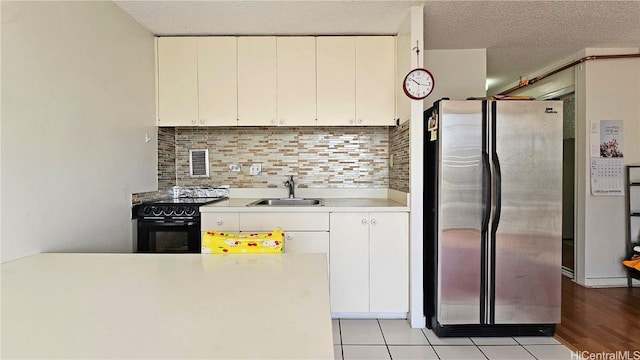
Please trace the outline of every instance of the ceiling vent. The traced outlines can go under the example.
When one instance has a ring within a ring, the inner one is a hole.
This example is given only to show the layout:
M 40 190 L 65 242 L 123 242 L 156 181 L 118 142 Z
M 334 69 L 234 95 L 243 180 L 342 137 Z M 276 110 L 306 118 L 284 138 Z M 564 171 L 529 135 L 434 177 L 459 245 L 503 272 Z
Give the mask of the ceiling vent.
M 190 164 L 190 177 L 209 177 L 209 162 L 208 149 L 196 149 L 192 150 L 189 150 Z

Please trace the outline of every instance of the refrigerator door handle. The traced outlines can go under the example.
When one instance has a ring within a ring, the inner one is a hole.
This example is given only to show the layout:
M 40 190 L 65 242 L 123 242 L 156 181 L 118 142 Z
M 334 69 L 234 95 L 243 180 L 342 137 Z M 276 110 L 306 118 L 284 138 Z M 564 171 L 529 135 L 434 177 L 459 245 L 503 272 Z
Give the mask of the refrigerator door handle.
M 482 156 L 483 166 L 483 182 L 484 180 L 483 189 L 483 197 L 484 207 L 483 218 L 481 227 L 481 231 L 484 233 L 488 231 L 488 227 L 490 219 L 491 207 L 491 173 L 488 153 L 483 152 Z
M 494 231 L 497 230 L 500 221 L 501 207 L 501 197 L 502 193 L 501 189 L 502 187 L 501 170 L 499 158 L 495 153 L 493 161 L 494 165 L 495 181 L 495 212 L 493 222 L 493 227 Z
M 501 180 L 501 171 L 499 159 L 494 146 L 494 150 L 492 158 L 494 167 L 494 181 L 495 187 L 494 212 L 492 220 L 490 242 L 488 253 L 489 271 L 488 275 L 489 299 L 489 324 L 495 324 L 496 277 L 496 265 L 495 261 L 496 257 L 496 235 L 500 220 L 501 208 L 501 189 L 502 185 Z

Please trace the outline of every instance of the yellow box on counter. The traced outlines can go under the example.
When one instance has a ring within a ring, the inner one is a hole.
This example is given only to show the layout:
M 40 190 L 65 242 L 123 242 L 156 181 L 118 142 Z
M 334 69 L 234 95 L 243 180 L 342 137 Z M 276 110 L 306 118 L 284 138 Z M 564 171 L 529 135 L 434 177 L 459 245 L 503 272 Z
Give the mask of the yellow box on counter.
M 284 241 L 285 237 L 284 232 L 280 227 L 271 232 L 259 233 L 232 233 L 212 231 L 207 231 L 202 238 L 202 246 L 201 251 L 204 255 L 208 253 L 213 254 L 263 253 L 267 254 L 282 253 L 284 248 Z

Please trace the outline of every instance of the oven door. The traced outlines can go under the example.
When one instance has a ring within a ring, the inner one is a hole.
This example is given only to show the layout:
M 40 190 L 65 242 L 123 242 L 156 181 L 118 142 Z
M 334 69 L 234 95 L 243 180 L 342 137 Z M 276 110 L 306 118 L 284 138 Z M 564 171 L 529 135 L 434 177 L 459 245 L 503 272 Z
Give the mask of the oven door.
M 138 224 L 137 245 L 139 253 L 201 253 L 200 226 L 199 221 L 191 220 L 186 221 L 164 220 L 147 220 L 139 219 Z

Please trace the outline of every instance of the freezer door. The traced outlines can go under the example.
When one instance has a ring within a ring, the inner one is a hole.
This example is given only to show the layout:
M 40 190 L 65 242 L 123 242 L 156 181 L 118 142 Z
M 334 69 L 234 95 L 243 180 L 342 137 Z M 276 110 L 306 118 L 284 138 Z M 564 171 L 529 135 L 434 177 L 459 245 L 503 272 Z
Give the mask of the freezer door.
M 491 282 L 494 286 L 490 301 L 494 306 L 494 312 L 490 318 L 497 324 L 554 324 L 560 322 L 561 272 L 562 134 L 562 101 L 496 101 L 491 103 L 492 124 L 493 166 L 496 171 L 494 178 L 496 209 L 491 251 L 495 267 L 491 273 Z
M 476 324 L 480 323 L 481 261 L 481 231 L 483 216 L 482 184 L 483 176 L 482 148 L 483 144 L 483 120 L 482 101 L 441 101 L 440 106 L 439 119 L 439 152 L 441 156 L 438 162 L 438 199 L 437 290 L 437 320 L 441 325 L 462 324 Z

